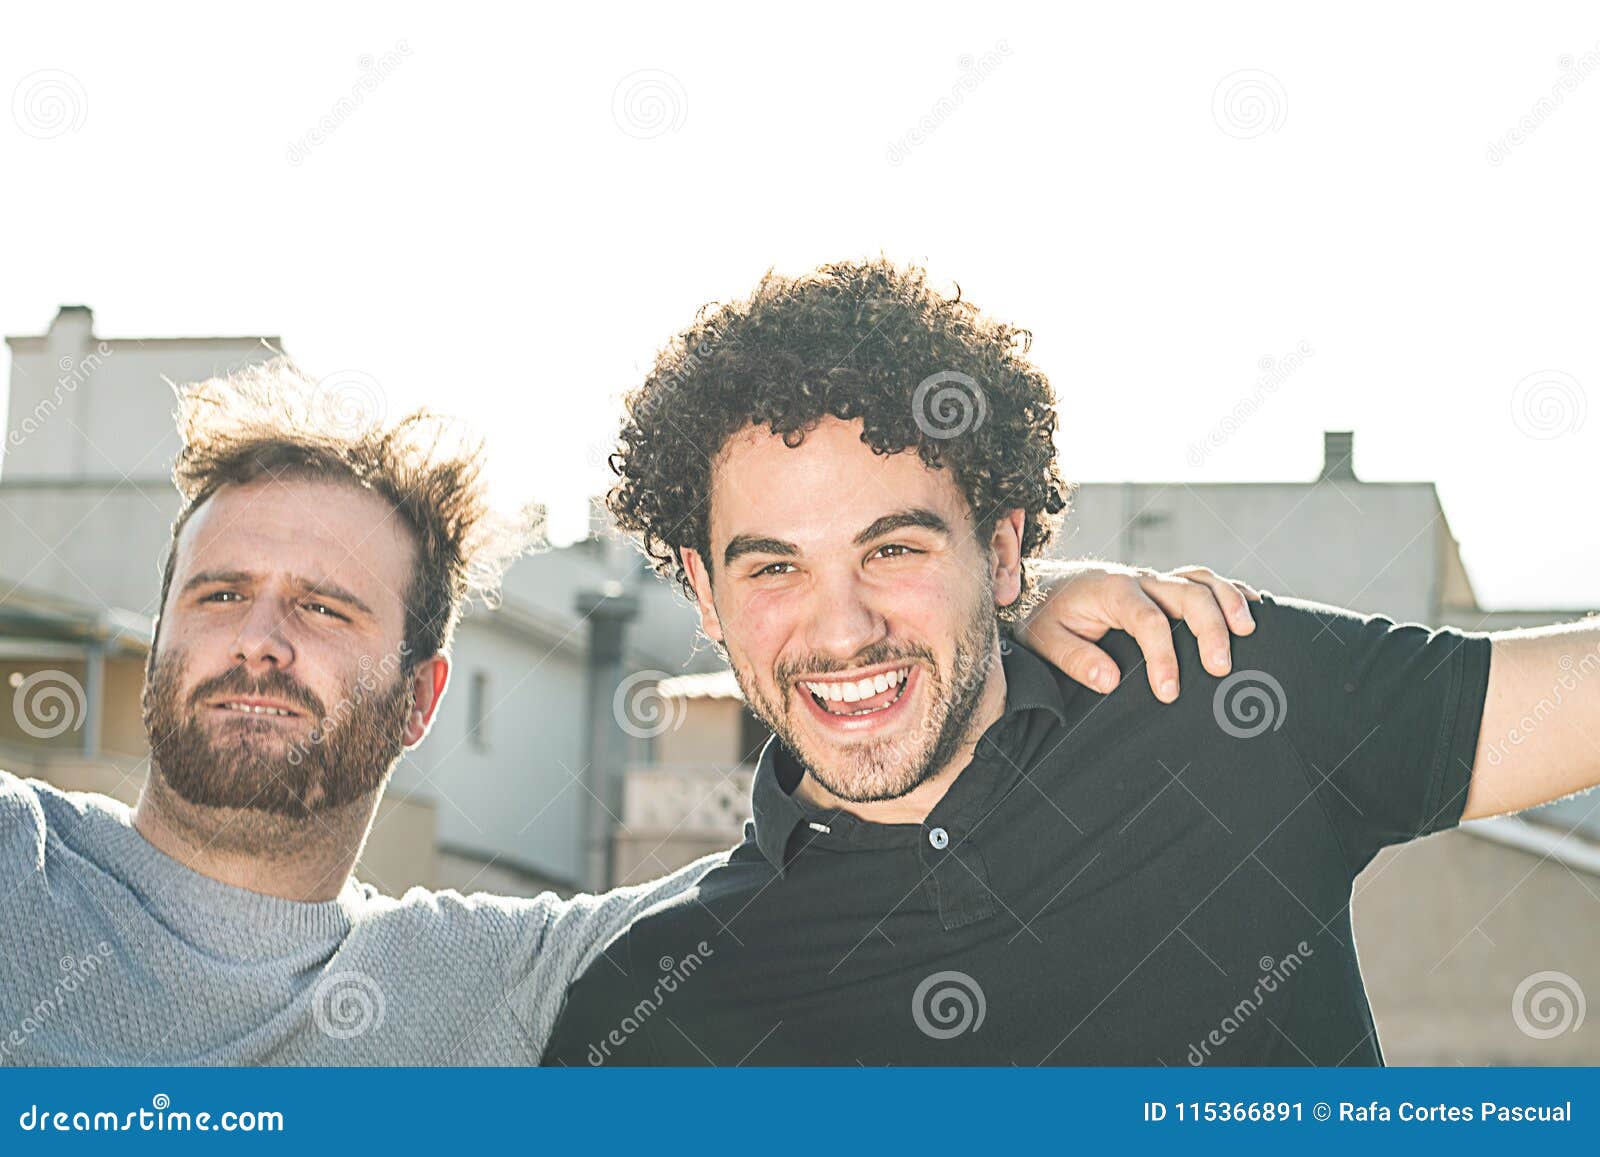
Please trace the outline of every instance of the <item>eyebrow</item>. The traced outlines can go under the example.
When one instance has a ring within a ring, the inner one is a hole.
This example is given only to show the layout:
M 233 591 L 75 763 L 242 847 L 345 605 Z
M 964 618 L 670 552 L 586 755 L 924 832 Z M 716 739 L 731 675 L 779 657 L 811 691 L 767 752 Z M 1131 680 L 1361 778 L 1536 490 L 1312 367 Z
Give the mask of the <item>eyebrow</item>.
M 351 606 L 370 616 L 374 613 L 364 601 L 346 588 L 329 580 L 313 580 L 298 576 L 291 576 L 291 581 L 308 593 L 342 602 Z M 248 584 L 258 577 L 251 572 L 232 570 L 211 570 L 198 572 L 187 580 L 181 591 L 186 592 L 198 586 L 214 584 Z
M 946 535 L 950 533 L 949 525 L 942 516 L 928 508 L 911 508 L 883 516 L 875 520 L 853 538 L 853 544 L 860 546 L 898 530 L 909 528 L 919 528 Z M 799 554 L 799 548 L 792 543 L 774 538 L 740 533 L 731 539 L 724 551 L 724 566 L 730 565 L 739 557 L 750 554 L 764 554 L 785 557 L 792 557 Z

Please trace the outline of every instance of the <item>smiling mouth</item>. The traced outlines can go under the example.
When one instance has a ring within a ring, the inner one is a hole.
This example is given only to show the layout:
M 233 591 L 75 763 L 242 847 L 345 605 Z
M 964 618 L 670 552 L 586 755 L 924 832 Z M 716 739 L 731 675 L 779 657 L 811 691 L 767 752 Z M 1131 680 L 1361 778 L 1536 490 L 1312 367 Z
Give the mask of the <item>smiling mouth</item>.
M 911 669 L 910 665 L 853 680 L 800 680 L 799 684 L 826 713 L 841 717 L 851 717 L 873 715 L 893 707 L 903 695 L 909 682 Z

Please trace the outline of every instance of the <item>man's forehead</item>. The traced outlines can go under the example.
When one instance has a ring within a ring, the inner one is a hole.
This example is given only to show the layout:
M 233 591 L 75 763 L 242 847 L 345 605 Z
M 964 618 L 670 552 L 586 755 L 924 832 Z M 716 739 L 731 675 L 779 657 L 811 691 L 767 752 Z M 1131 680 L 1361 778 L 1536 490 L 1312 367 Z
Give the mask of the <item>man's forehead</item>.
M 714 540 L 721 541 L 738 534 L 770 534 L 820 539 L 854 536 L 877 518 L 913 507 L 940 511 L 953 527 L 966 513 L 966 502 L 949 469 L 928 466 L 913 449 L 882 456 L 860 441 L 861 423 L 827 419 L 793 448 L 764 428 L 741 431 L 729 440 L 713 464 L 710 523 Z
M 380 589 L 405 575 L 413 560 L 412 539 L 391 505 L 380 496 L 353 485 L 313 480 L 268 479 L 222 487 L 202 504 L 184 526 L 178 541 L 177 564 L 184 571 L 220 569 L 256 572 L 266 570 L 336 578 L 360 589 Z

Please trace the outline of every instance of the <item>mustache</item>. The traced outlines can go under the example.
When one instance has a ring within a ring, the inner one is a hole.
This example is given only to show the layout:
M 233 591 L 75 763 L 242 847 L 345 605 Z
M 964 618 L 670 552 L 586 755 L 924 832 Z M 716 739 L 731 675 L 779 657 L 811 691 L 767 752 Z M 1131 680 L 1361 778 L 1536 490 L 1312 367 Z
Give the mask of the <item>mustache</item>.
M 190 707 L 198 706 L 202 700 L 224 694 L 278 698 L 305 709 L 315 719 L 322 719 L 325 714 L 322 702 L 314 693 L 281 671 L 274 671 L 260 678 L 251 678 L 240 665 L 226 672 L 200 683 L 190 695 Z
M 873 666 L 899 660 L 924 660 L 930 668 L 937 670 L 937 662 L 930 648 L 920 644 L 897 644 L 887 641 L 868 646 L 851 658 L 843 660 L 821 656 L 812 656 L 786 660 L 775 665 L 774 678 L 780 687 L 789 685 L 801 675 L 822 676 L 862 667 Z

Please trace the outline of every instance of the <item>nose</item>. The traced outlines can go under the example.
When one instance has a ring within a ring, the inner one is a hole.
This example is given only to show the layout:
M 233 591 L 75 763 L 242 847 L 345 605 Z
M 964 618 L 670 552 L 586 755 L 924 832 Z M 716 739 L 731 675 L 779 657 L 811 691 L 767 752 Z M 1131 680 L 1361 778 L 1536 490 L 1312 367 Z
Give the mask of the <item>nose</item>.
M 281 670 L 288 668 L 294 662 L 295 652 L 283 629 L 286 617 L 290 612 L 271 599 L 262 597 L 253 601 L 240 627 L 234 643 L 234 661 L 256 675 L 270 668 Z
M 818 580 L 813 589 L 805 641 L 812 652 L 842 661 L 850 660 L 868 646 L 887 637 L 887 622 L 870 597 L 870 592 L 854 573 L 842 573 Z

